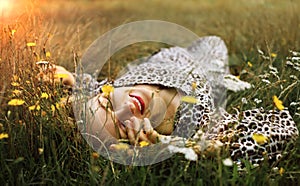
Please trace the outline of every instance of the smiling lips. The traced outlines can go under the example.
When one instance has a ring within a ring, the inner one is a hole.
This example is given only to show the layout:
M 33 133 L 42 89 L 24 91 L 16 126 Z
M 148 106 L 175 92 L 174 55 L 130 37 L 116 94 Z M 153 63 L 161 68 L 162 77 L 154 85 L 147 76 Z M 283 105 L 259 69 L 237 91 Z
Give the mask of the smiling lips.
M 133 100 L 133 102 L 136 107 L 137 108 L 138 108 L 141 114 L 142 115 L 143 115 L 145 107 L 145 104 L 143 100 L 140 96 L 132 95 L 131 94 L 129 95 Z

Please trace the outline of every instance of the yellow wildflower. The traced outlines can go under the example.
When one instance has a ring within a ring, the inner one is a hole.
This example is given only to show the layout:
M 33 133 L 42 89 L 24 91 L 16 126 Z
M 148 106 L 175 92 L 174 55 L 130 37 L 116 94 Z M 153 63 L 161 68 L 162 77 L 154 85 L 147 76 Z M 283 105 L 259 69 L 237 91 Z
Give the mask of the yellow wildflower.
M 275 58 L 276 56 L 277 58 L 277 54 L 275 53 L 271 53 L 271 57 Z
M 279 100 L 277 96 L 273 96 L 273 101 L 275 105 L 279 110 L 283 110 L 284 108 L 283 104 L 281 100 Z
M 68 74 L 55 74 L 54 77 L 55 78 L 59 79 L 68 78 Z
M 32 47 L 36 46 L 36 43 L 34 42 L 28 42 L 27 45 L 28 47 Z
M 21 94 L 22 91 L 16 89 L 11 92 L 15 95 L 17 95 Z
M 49 97 L 49 95 L 47 93 L 43 92 L 41 96 L 41 98 L 43 98 L 48 99 Z
M 20 99 L 11 99 L 8 103 L 8 105 L 15 106 L 19 106 L 24 104 L 26 102 L 24 100 Z
M 282 166 L 279 170 L 279 173 L 281 177 L 285 171 L 283 167 Z
M 129 149 L 129 145 L 125 143 L 120 143 L 116 144 L 114 144 L 110 147 L 114 150 L 125 150 Z
M 108 84 L 107 84 L 103 86 L 102 87 L 101 89 L 105 96 L 110 96 L 108 95 L 114 91 L 114 87 L 112 85 Z
M 47 53 L 46 51 L 46 56 L 47 58 L 51 57 L 51 53 L 48 51 Z
M 44 151 L 44 149 L 42 148 L 38 148 L 39 155 L 41 155 Z
M 145 141 L 140 141 L 142 142 L 139 142 L 140 147 L 144 147 L 149 145 L 149 142 Z
M 264 134 L 260 134 L 254 133 L 252 136 L 252 137 L 257 143 L 257 144 L 261 145 L 269 141 L 269 138 L 268 137 L 263 135 Z
M 14 36 L 14 35 L 16 31 L 17 30 L 13 29 L 11 31 L 11 35 Z
M 6 133 L 1 133 L 0 136 L 0 140 L 6 138 L 8 138 L 8 134 Z
M 12 82 L 11 85 L 15 87 L 17 87 L 21 85 L 17 82 Z
M 249 61 L 248 60 L 247 64 L 250 68 L 254 65 Z
M 97 152 L 93 152 L 92 155 L 93 158 L 95 159 L 99 158 L 99 154 Z
M 43 117 L 47 115 L 48 114 L 44 111 L 42 111 L 41 113 L 41 117 L 42 115 Z
M 194 104 L 197 103 L 198 103 L 198 101 L 195 97 L 189 96 L 183 96 L 181 99 L 181 101 Z
M 20 79 L 17 75 L 13 75 L 12 80 L 13 78 L 13 81 L 17 82 L 15 81 L 20 81 Z
M 28 109 L 32 111 L 33 110 L 40 110 L 41 109 L 40 105 L 31 105 L 33 106 L 29 106 Z
M 55 103 L 55 105 L 52 104 L 51 107 L 52 112 L 56 111 L 55 110 L 60 108 L 60 104 L 59 103 Z
M 195 90 L 197 87 L 197 83 L 196 82 L 192 82 L 192 90 Z

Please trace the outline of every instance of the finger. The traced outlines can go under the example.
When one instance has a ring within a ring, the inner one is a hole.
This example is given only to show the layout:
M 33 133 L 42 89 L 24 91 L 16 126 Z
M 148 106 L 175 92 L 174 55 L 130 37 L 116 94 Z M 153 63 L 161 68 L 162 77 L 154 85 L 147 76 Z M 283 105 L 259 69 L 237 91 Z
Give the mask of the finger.
M 132 123 L 132 125 L 131 125 L 133 129 L 137 132 L 141 131 L 142 127 L 143 129 L 143 124 L 142 120 L 139 119 L 135 117 L 131 117 L 130 120 Z
M 153 130 L 154 130 L 151 125 L 150 120 L 148 118 L 144 118 L 144 127 L 143 128 L 147 135 L 151 135 L 152 132 L 153 134 Z
M 118 124 L 118 128 L 121 140 L 122 139 L 127 139 L 127 134 L 126 129 L 122 124 Z
M 153 143 L 157 143 L 159 140 L 158 141 L 160 134 L 156 131 L 154 129 L 152 133 L 147 135 L 148 139 Z
M 132 126 L 132 122 L 130 122 L 126 127 L 127 135 L 129 140 L 131 144 L 136 144 L 137 142 L 135 134 L 135 132 Z

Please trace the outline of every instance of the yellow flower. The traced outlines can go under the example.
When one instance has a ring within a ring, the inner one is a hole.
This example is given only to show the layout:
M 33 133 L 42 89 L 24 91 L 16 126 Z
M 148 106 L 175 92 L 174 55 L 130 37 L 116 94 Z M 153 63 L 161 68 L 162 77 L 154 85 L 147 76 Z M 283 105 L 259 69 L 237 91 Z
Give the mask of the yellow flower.
M 6 138 L 8 138 L 8 134 L 6 133 L 1 133 L 0 136 L 0 140 Z
M 13 29 L 11 31 L 11 35 L 14 36 L 14 35 L 16 31 L 17 30 Z
M 47 115 L 48 114 L 44 111 L 42 111 L 41 113 L 41 117 L 42 115 L 43 117 Z
M 11 92 L 16 95 L 17 95 L 21 94 L 22 91 L 16 89 Z
M 12 81 L 16 81 L 15 82 L 20 80 L 20 79 L 17 75 L 13 75 L 12 79 L 14 80 Z
M 28 47 L 32 47 L 36 46 L 36 43 L 34 42 L 28 42 L 27 45 Z
M 139 142 L 140 147 L 144 147 L 149 145 L 149 142 L 145 141 L 140 141 L 142 142 Z
M 112 85 L 108 84 L 107 84 L 103 86 L 102 87 L 101 89 L 105 96 L 109 96 L 110 93 L 114 91 L 114 87 Z
M 68 78 L 68 74 L 55 74 L 54 77 L 55 78 L 59 79 Z
M 258 144 L 260 145 L 265 143 L 269 141 L 269 138 L 268 137 L 263 135 L 264 134 L 260 134 L 254 133 L 252 136 L 252 137 L 257 143 Z
M 21 85 L 17 82 L 12 82 L 11 85 L 15 87 L 17 87 Z
M 248 60 L 247 64 L 250 68 L 254 65 L 249 61 Z
M 271 53 L 271 57 L 275 58 L 276 56 L 277 58 L 277 54 L 275 53 Z
M 197 87 L 197 83 L 196 82 L 192 82 L 192 90 L 195 90 Z
M 279 173 L 281 177 L 285 171 L 283 167 L 282 166 L 279 170 Z
M 25 102 L 24 100 L 20 99 L 11 99 L 8 103 L 8 105 L 15 106 L 23 105 Z
M 273 101 L 275 105 L 279 110 L 283 110 L 284 108 L 283 104 L 281 100 L 279 100 L 277 96 L 273 96 Z
M 198 101 L 195 97 L 189 96 L 183 96 L 181 99 L 181 101 L 194 104 L 197 103 L 198 103 Z
M 55 103 L 55 105 L 53 104 L 51 105 L 51 109 L 53 113 L 56 109 L 60 109 L 60 104 L 59 103 Z
M 129 145 L 125 143 L 117 143 L 119 144 L 114 144 L 110 147 L 113 148 L 115 150 L 125 150 L 129 149 Z
M 44 149 L 42 148 L 38 148 L 39 155 L 41 155 L 44 151 Z
M 99 158 L 99 154 L 97 152 L 93 152 L 92 155 L 93 158 L 95 159 Z
M 43 98 L 48 99 L 49 97 L 49 95 L 47 93 L 43 92 L 41 96 L 41 98 Z
M 51 53 L 48 51 L 47 53 L 46 51 L 46 56 L 47 58 L 51 57 Z
M 41 109 L 40 105 L 31 105 L 33 106 L 29 106 L 28 109 L 31 110 L 40 110 Z

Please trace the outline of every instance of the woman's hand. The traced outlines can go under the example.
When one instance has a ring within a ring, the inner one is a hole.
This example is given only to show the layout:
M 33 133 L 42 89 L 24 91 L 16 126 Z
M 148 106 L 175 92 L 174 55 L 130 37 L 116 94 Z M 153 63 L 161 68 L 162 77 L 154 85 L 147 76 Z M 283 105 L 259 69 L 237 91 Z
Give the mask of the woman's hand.
M 71 72 L 67 71 L 64 67 L 56 65 L 53 65 L 47 64 L 47 67 L 45 64 L 44 68 L 41 68 L 39 73 L 38 76 L 40 78 L 44 81 L 49 82 L 61 83 L 64 85 L 69 86 L 73 86 L 75 83 L 75 79 Z
M 157 143 L 159 138 L 160 134 L 152 128 L 149 118 L 139 119 L 135 117 L 131 117 L 130 119 L 125 121 L 123 126 L 125 129 L 126 133 L 121 133 L 121 137 L 129 139 L 130 143 L 132 144 L 136 144 L 141 141 L 145 141 L 149 143 Z

